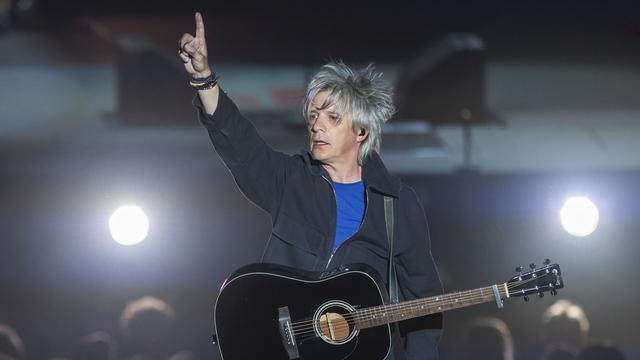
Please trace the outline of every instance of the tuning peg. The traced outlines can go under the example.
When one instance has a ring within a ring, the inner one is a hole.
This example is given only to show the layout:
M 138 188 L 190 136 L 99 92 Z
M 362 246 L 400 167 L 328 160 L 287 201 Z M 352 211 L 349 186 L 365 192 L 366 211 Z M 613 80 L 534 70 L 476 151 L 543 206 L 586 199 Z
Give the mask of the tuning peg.
M 536 268 L 536 265 L 534 263 L 530 263 L 532 264 L 529 264 L 529 266 L 532 270 Z
M 524 296 L 523 298 L 525 302 L 528 302 L 529 300 L 528 296 Z
M 539 298 L 543 298 L 544 297 L 544 293 L 543 292 L 539 292 L 538 294 Z
M 545 261 L 543 262 L 545 266 L 549 265 L 551 263 L 550 259 L 546 258 L 548 259 L 543 260 Z
M 515 270 L 516 272 L 521 273 L 523 269 L 523 268 L 522 266 L 518 266 Z

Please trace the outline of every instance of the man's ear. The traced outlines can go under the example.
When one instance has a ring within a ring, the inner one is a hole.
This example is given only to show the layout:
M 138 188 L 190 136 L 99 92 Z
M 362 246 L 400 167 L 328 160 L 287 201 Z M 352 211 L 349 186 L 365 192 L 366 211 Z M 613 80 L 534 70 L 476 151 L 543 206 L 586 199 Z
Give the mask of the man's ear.
M 358 142 L 362 142 L 363 141 L 366 139 L 368 135 L 368 131 L 364 128 L 360 128 L 358 132 L 357 139 Z

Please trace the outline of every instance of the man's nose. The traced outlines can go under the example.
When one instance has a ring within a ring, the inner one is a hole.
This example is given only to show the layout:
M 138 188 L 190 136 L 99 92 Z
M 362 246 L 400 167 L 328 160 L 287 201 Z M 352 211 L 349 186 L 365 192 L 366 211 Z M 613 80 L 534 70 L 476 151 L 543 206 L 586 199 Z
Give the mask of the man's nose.
M 321 116 L 319 115 L 316 119 L 312 120 L 311 125 L 311 129 L 313 132 L 317 132 L 324 129 L 323 121 L 321 120 Z

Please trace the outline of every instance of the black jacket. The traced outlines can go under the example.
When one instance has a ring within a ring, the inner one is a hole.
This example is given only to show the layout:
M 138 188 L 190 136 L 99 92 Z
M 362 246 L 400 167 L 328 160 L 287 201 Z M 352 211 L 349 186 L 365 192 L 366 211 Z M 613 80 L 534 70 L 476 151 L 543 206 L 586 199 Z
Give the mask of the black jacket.
M 308 152 L 292 156 L 274 150 L 263 141 L 252 124 L 242 116 L 235 105 L 221 90 L 218 105 L 214 115 L 207 115 L 198 96 L 193 101 L 198 110 L 200 122 L 207 128 L 211 141 L 241 190 L 248 199 L 271 215 L 272 233 L 263 254 L 262 261 L 280 264 L 313 271 L 321 271 L 352 263 L 365 263 L 373 267 L 387 283 L 388 245 L 384 213 L 384 195 L 394 196 L 394 256 L 401 300 L 408 300 L 442 293 L 442 286 L 431 254 L 428 227 L 424 211 L 413 189 L 405 185 L 397 178 L 389 174 L 379 156 L 374 152 L 364 160 L 363 179 L 366 191 L 366 206 L 364 219 L 357 233 L 342 244 L 331 257 L 331 250 L 335 235 L 337 211 L 335 195 L 329 176 L 320 163 L 314 160 Z M 427 329 L 429 318 L 402 323 L 407 359 L 437 359 L 437 347 L 440 333 L 438 320 L 434 329 Z

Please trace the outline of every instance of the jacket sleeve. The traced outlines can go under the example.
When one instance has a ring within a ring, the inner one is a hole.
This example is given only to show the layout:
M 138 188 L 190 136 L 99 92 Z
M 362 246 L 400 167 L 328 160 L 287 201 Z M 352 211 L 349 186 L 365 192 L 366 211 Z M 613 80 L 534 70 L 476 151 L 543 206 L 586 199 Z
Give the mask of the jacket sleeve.
M 410 192 L 413 198 L 409 201 L 411 208 L 409 214 L 412 231 L 416 236 L 407 250 L 402 252 L 396 262 L 396 268 L 401 296 L 406 300 L 411 300 L 443 293 L 443 289 L 432 254 L 427 220 L 424 210 L 412 188 Z M 405 347 L 405 356 L 407 360 L 433 360 L 438 359 L 438 347 L 442 330 L 442 314 L 440 313 L 400 322 L 400 331 Z
M 283 153 L 273 150 L 259 135 L 254 125 L 241 114 L 237 107 L 221 88 L 218 103 L 215 114 L 207 114 L 197 93 L 192 104 L 197 108 L 199 120 L 207 130 L 211 141 L 222 160 L 232 174 L 238 186 L 244 195 L 255 204 L 270 214 L 274 213 L 276 205 L 284 186 L 285 180 L 286 167 L 290 157 Z

